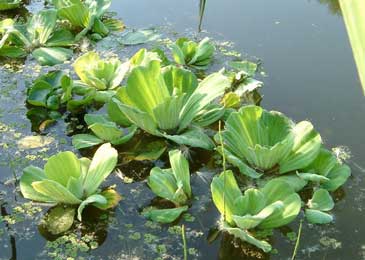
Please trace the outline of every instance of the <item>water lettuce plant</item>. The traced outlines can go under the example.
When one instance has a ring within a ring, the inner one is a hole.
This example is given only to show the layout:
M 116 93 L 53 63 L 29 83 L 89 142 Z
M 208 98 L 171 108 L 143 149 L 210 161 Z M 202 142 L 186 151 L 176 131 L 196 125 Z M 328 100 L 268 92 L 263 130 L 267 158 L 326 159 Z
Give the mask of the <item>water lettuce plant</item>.
M 66 20 L 75 28 L 80 31 L 76 36 L 76 40 L 78 40 L 90 32 L 93 39 L 98 40 L 108 35 L 112 31 L 119 31 L 124 29 L 124 25 L 121 21 L 114 19 L 109 18 L 107 19 L 103 17 L 109 8 L 111 4 L 112 0 L 83 0 L 85 1 L 77 0 L 52 0 L 53 4 L 58 12 L 58 16 L 62 19 Z
M 0 0 L 0 11 L 4 11 L 13 9 L 18 8 L 21 4 L 21 0 Z
M 237 112 L 233 112 L 229 117 L 225 123 L 225 129 L 222 133 L 223 141 L 223 147 L 218 147 L 219 151 L 225 155 L 228 162 L 239 168 L 242 173 L 253 178 L 259 178 L 264 173 L 274 173 L 283 174 L 304 168 L 314 161 L 319 153 L 322 145 L 320 136 L 314 129 L 311 123 L 307 121 L 303 121 L 296 124 L 291 120 L 282 114 L 274 111 L 269 112 L 258 106 L 251 105 L 243 107 Z
M 93 159 L 83 158 L 77 158 L 75 154 L 69 151 L 65 152 L 61 152 L 49 158 L 43 169 L 33 166 L 26 167 L 20 180 L 20 188 L 22 193 L 25 198 L 35 201 L 56 204 L 78 205 L 78 210 L 77 217 L 81 222 L 83 209 L 88 205 L 92 205 L 103 210 L 113 207 L 119 202 L 120 198 L 118 193 L 111 189 L 101 190 L 98 188 L 114 169 L 117 163 L 118 152 L 108 144 L 102 144 L 95 153 Z
M 57 26 L 57 11 L 53 9 L 46 10 L 43 10 L 38 13 L 33 15 L 25 24 L 19 23 L 12 19 L 5 19 L 0 22 L 0 36 L 2 37 L 0 41 L 0 56 L 15 58 L 26 57 L 29 53 L 42 65 L 53 65 L 62 63 L 72 57 L 73 51 L 69 48 L 74 42 L 74 37 L 72 33 L 65 29 L 59 29 Z
M 121 83 L 129 69 L 129 62 L 122 64 L 118 58 L 114 58 L 107 60 L 102 60 L 96 52 L 89 52 L 84 54 L 77 59 L 73 65 L 77 75 L 83 83 L 90 87 L 96 88 L 98 90 L 112 90 L 118 87 Z
M 156 195 L 175 204 L 175 208 L 165 209 L 155 209 L 157 208 L 147 209 L 144 213 L 145 216 L 157 222 L 168 223 L 175 221 L 182 213 L 188 209 L 187 205 L 192 196 L 192 193 L 190 183 L 190 178 L 189 163 L 182 153 L 178 150 L 169 151 L 169 159 L 171 168 L 167 169 L 162 169 L 158 167 L 153 168 L 150 173 L 147 184 Z
M 231 79 L 231 85 L 221 102 L 226 108 L 232 109 L 236 109 L 241 107 L 244 105 L 258 105 L 262 99 L 261 95 L 258 92 L 259 88 L 263 87 L 263 83 L 253 78 L 257 72 L 258 66 L 257 64 L 249 61 L 232 61 L 227 64 L 233 69 L 227 72 L 227 76 Z
M 72 137 L 72 143 L 76 149 L 86 148 L 90 147 L 104 143 L 110 143 L 113 145 L 120 145 L 125 143 L 129 141 L 134 135 L 137 129 L 137 127 L 133 125 L 126 129 L 121 129 L 105 115 L 87 114 L 83 117 L 86 123 L 93 134 L 77 134 Z
M 232 171 L 225 171 L 218 176 L 214 177 L 211 186 L 211 190 L 213 201 L 223 218 L 221 228 L 222 230 L 267 252 L 271 251 L 272 247 L 267 241 L 255 238 L 255 231 L 259 229 L 263 230 L 277 228 L 288 224 L 294 220 L 300 212 L 301 206 L 301 200 L 298 194 L 284 181 L 273 179 L 266 183 L 263 187 L 258 189 L 254 188 L 245 189 L 244 195 L 240 190 Z
M 209 38 L 205 38 L 198 43 L 197 43 L 186 38 L 179 38 L 172 46 L 172 51 L 173 57 L 176 63 L 181 65 L 185 65 L 199 70 L 204 70 L 209 66 L 212 61 L 215 48 L 210 42 Z
M 209 125 L 217 120 L 222 116 L 222 112 L 211 106 L 214 100 L 222 95 L 229 85 L 229 81 L 221 71 L 210 75 L 199 83 L 195 75 L 191 72 L 182 68 L 171 66 L 161 69 L 160 61 L 152 60 L 144 66 L 137 66 L 131 71 L 127 81 L 126 87 L 119 89 L 116 96 L 112 101 L 116 109 L 115 114 L 118 110 L 121 117 L 126 117 L 134 124 L 145 131 L 153 135 L 163 137 L 176 143 L 210 150 L 214 148 L 214 144 L 210 138 L 203 132 L 201 126 Z

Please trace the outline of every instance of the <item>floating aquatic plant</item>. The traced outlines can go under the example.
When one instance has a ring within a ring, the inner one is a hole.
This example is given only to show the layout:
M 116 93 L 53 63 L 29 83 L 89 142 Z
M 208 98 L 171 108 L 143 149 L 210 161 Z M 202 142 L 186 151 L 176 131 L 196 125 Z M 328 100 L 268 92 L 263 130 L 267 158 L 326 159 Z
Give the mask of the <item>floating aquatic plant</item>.
M 22 1 L 20 0 L 0 0 L 0 11 L 2 11 L 14 9 L 18 8 L 21 4 Z
M 52 1 L 58 12 L 58 16 L 62 19 L 66 20 L 75 28 L 81 30 L 76 37 L 76 41 L 90 32 L 93 39 L 98 40 L 108 35 L 112 31 L 120 31 L 124 29 L 124 25 L 121 21 L 114 19 L 108 18 L 104 18 L 105 13 L 107 12 L 111 4 L 112 0 L 87 0 L 83 1 L 79 0 L 54 0 Z
M 31 17 L 26 24 L 19 23 L 12 19 L 5 19 L 0 22 L 0 36 L 2 37 L 0 41 L 0 56 L 15 58 L 25 57 L 29 52 L 42 65 L 53 65 L 61 63 L 71 58 L 73 53 L 71 49 L 63 47 L 70 47 L 74 42 L 74 36 L 70 31 L 57 28 L 57 11 L 53 9 L 43 10 Z
M 118 87 L 121 83 L 124 77 L 129 69 L 129 62 L 122 64 L 118 58 L 114 58 L 107 60 L 102 60 L 96 52 L 88 52 L 77 59 L 73 65 L 76 73 L 83 83 L 90 87 L 96 88 L 98 90 L 112 90 Z
M 172 46 L 172 51 L 173 57 L 176 63 L 181 65 L 185 65 L 196 69 L 203 70 L 207 68 L 212 61 L 215 48 L 210 42 L 209 38 L 204 38 L 201 42 L 197 43 L 186 38 L 179 38 Z
M 160 61 L 153 60 L 143 65 L 137 66 L 131 71 L 127 81 L 126 87 L 119 89 L 116 97 L 112 99 L 114 110 L 113 121 L 118 112 L 122 118 L 127 117 L 131 122 L 152 135 L 163 137 L 180 144 L 207 149 L 214 149 L 214 144 L 211 140 L 203 131 L 201 127 L 212 123 L 219 119 L 222 115 L 222 110 L 217 110 L 215 106 L 212 106 L 214 100 L 223 94 L 225 90 L 229 85 L 228 79 L 220 72 L 212 74 L 199 83 L 195 75 L 190 71 L 172 66 L 161 69 Z
M 242 108 L 237 112 L 232 112 L 225 124 L 225 129 L 222 133 L 225 148 L 219 147 L 220 152 L 224 153 L 228 162 L 239 168 L 242 173 L 253 178 L 258 178 L 264 173 L 270 172 L 282 174 L 301 169 L 306 167 L 316 159 L 321 147 L 321 137 L 314 129 L 311 123 L 306 120 L 296 124 L 291 120 L 279 112 L 269 112 L 260 107 L 251 105 Z
M 78 159 L 74 153 L 68 151 L 59 153 L 49 158 L 43 169 L 33 166 L 26 167 L 20 180 L 20 188 L 22 193 L 25 198 L 35 201 L 57 204 L 78 205 L 78 209 L 77 218 L 81 221 L 83 209 L 88 205 L 92 205 L 103 210 L 113 207 L 119 202 L 120 198 L 119 194 L 112 189 L 100 190 L 99 187 L 102 183 L 114 169 L 117 163 L 118 152 L 108 144 L 104 144 L 96 151 L 92 160 L 85 158 Z
M 236 109 L 241 107 L 244 105 L 258 105 L 262 99 L 261 95 L 258 93 L 258 89 L 262 87 L 263 83 L 253 78 L 255 76 L 258 66 L 257 64 L 249 61 L 232 61 L 228 64 L 234 70 L 227 72 L 227 76 L 231 79 L 231 85 L 221 102 L 226 108 L 232 108 Z
M 213 178 L 211 185 L 211 189 L 213 201 L 223 218 L 222 230 L 227 232 L 242 240 L 254 245 L 266 252 L 272 251 L 271 245 L 266 241 L 255 238 L 255 230 L 261 230 L 277 228 L 288 224 L 294 220 L 300 212 L 301 206 L 301 200 L 299 196 L 286 182 L 279 180 L 272 180 L 265 184 L 264 187 L 258 189 L 252 188 L 246 189 L 243 195 L 239 188 L 232 172 L 226 171 Z
M 75 148 L 79 149 L 84 148 L 90 147 L 104 143 L 108 143 L 109 142 L 113 145 L 120 145 L 125 143 L 129 141 L 134 135 L 137 129 L 137 127 L 133 125 L 126 129 L 121 129 L 105 115 L 100 115 L 86 114 L 84 119 L 89 128 L 93 134 L 77 134 L 72 137 L 72 142 Z
M 73 86 L 72 81 L 64 71 L 52 71 L 36 79 L 27 91 L 27 102 L 30 106 L 26 116 L 31 120 L 33 130 L 38 131 L 47 127 L 47 125 L 52 123 L 56 120 L 61 117 L 60 111 L 62 107 L 66 107 L 68 103 L 72 98 L 72 92 Z
M 175 205 L 175 208 L 165 209 L 158 209 L 154 208 L 146 210 L 144 213 L 145 216 L 157 222 L 168 223 L 175 221 L 182 213 L 188 209 L 187 205 L 192 196 L 192 193 L 190 183 L 190 177 L 189 164 L 187 160 L 179 150 L 174 150 L 169 152 L 169 157 L 171 168 L 169 169 L 163 169 L 156 167 L 152 169 L 148 178 L 148 185 L 154 193 L 158 196 L 171 202 Z

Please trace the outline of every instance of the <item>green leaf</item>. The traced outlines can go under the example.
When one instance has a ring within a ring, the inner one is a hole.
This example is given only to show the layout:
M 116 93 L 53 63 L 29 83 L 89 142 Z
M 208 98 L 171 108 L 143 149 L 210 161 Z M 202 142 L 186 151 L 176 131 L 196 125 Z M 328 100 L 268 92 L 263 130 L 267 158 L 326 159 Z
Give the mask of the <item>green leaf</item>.
M 137 131 L 138 128 L 137 127 L 133 125 L 127 129 L 128 133 L 125 135 L 119 138 L 113 140 L 110 142 L 114 145 L 120 145 L 126 143 L 131 140 Z
M 58 235 L 65 232 L 71 228 L 73 224 L 75 215 L 75 208 L 71 207 L 65 207 L 62 205 L 50 209 L 45 218 L 44 223 L 45 227 L 50 233 L 54 235 Z
M 72 25 L 76 27 L 87 28 L 89 25 L 91 19 L 89 9 L 83 4 L 79 0 L 75 1 L 75 0 L 71 1 L 72 4 L 64 4 L 68 2 L 61 0 L 54 0 L 53 2 L 56 7 L 58 10 L 58 14 L 60 18 L 68 20 Z
M 193 147 L 197 147 L 208 150 L 213 150 L 215 146 L 214 147 L 214 142 L 205 134 L 203 130 L 197 127 L 195 127 L 189 129 L 182 133 L 178 135 L 172 135 L 162 134 L 162 136 L 176 143 L 183 145 L 187 145 Z
M 118 158 L 118 154 L 116 150 L 111 147 L 110 143 L 101 145 L 95 153 L 90 165 L 89 169 L 84 181 L 84 189 L 87 196 L 89 196 L 96 192 L 100 185 L 109 175 L 114 169 L 117 163 Z
M 33 57 L 42 65 L 46 65 L 51 66 L 63 63 L 71 58 L 73 54 L 73 51 L 69 49 L 58 47 L 42 47 L 37 49 L 32 52 Z
M 18 8 L 21 4 L 21 0 L 5 0 L 0 1 L 0 11 L 2 11 L 14 9 Z
M 179 130 L 180 131 L 188 127 L 189 125 L 201 110 L 205 108 L 218 97 L 223 95 L 225 90 L 229 87 L 230 83 L 227 77 L 226 77 L 220 72 L 209 75 L 201 82 L 198 87 L 190 97 L 187 101 L 180 115 L 181 119 Z
M 82 213 L 85 207 L 88 205 L 95 203 L 101 204 L 102 205 L 106 205 L 107 203 L 107 199 L 103 196 L 98 194 L 94 194 L 94 195 L 89 196 L 86 200 L 82 201 L 78 208 L 78 212 L 77 217 L 79 221 L 82 221 Z
M 46 46 L 49 47 L 62 47 L 71 46 L 73 43 L 74 45 L 74 36 L 70 31 L 63 29 L 62 29 L 54 32 L 51 37 L 47 40 Z
M 115 102 L 116 99 L 111 99 L 107 104 L 107 109 L 108 115 L 112 121 L 122 126 L 130 126 L 131 124 L 131 123 L 120 108 Z
M 35 182 L 45 180 L 46 178 L 45 174 L 43 170 L 37 167 L 32 166 L 28 166 L 23 170 L 23 174 L 20 179 L 20 188 L 22 195 L 26 198 L 31 200 L 43 202 L 47 202 L 51 203 L 56 201 L 54 199 L 48 196 L 43 195 L 43 194 L 38 192 L 33 188 L 32 183 Z
M 112 58 L 108 60 L 102 60 L 96 52 L 88 52 L 77 59 L 74 64 L 75 71 L 79 78 L 85 83 L 89 86 L 101 90 L 113 89 L 119 86 L 124 78 L 129 69 L 129 64 L 127 63 L 122 64 L 117 58 Z
M 233 228 L 229 226 L 226 224 L 224 224 L 223 229 L 223 230 L 236 237 L 237 238 L 241 239 L 241 240 L 251 244 L 261 249 L 265 252 L 267 253 L 271 251 L 272 249 L 271 245 L 267 242 L 263 240 L 259 240 L 257 239 L 252 235 L 248 232 L 238 228 Z
M 67 188 L 63 186 L 59 183 L 52 180 L 44 179 L 45 180 L 33 182 L 32 185 L 35 190 L 40 193 L 44 195 L 52 198 L 52 200 L 58 203 L 73 204 L 80 204 L 82 200 L 80 200 L 71 193 Z
M 308 182 L 305 179 L 301 178 L 300 174 L 297 175 L 288 175 L 280 176 L 275 178 L 276 180 L 280 180 L 286 182 L 289 186 L 293 188 L 295 192 L 299 192 L 300 191 L 306 186 Z
M 187 211 L 188 210 L 188 206 L 185 206 L 176 208 L 168 209 L 159 209 L 151 208 L 146 210 L 142 213 L 144 217 L 145 217 L 152 220 L 153 221 L 163 223 L 170 223 L 175 221 L 182 213 Z
M 259 224 L 259 228 L 264 229 L 269 229 L 278 227 L 286 225 L 292 222 L 298 215 L 300 211 L 301 207 L 301 199 L 299 195 L 295 193 L 291 194 L 279 201 L 283 203 L 283 209 L 281 210 L 276 210 L 273 214 L 266 218 Z
M 328 191 L 324 189 L 319 189 L 315 191 L 311 200 L 309 200 L 307 204 L 310 209 L 324 211 L 329 211 L 333 209 L 334 205 L 333 199 L 332 198 Z
M 174 198 L 174 196 L 178 188 L 176 179 L 175 178 L 171 171 L 172 170 L 163 170 L 157 167 L 155 167 L 151 169 L 150 175 L 148 178 L 147 184 L 156 195 L 160 197 L 168 200 L 174 203 L 175 203 Z
M 182 190 L 183 188 L 185 194 L 190 198 L 192 195 L 190 183 L 190 177 L 189 164 L 187 160 L 181 152 L 181 151 L 178 150 L 174 150 L 169 152 L 169 156 L 171 168 L 174 175 L 178 184 L 182 183 Z
M 108 142 L 110 142 L 116 139 L 121 137 L 123 135 L 123 131 L 118 128 L 115 123 L 111 122 L 107 122 L 109 123 L 95 123 L 89 126 L 89 127 L 95 135 L 99 138 Z
M 27 56 L 27 53 L 23 48 L 14 46 L 8 46 L 6 45 L 0 48 L 0 58 L 1 56 L 4 57 L 15 58 L 19 58 Z
M 81 149 L 91 147 L 100 144 L 104 142 L 103 140 L 98 138 L 93 135 L 87 134 L 79 134 L 72 136 L 72 145 L 77 149 Z
M 157 32 L 153 29 L 141 29 L 143 30 L 138 30 L 127 32 L 123 34 L 119 41 L 121 44 L 126 45 L 135 45 L 142 44 L 147 42 L 154 41 L 160 38 L 160 35 L 156 33 Z
M 322 184 L 321 183 L 321 187 L 326 189 L 330 191 L 334 191 L 336 190 L 344 184 L 350 176 L 351 175 L 351 171 L 350 167 L 346 165 L 342 165 L 338 163 L 331 171 L 327 176 L 330 180 Z
M 318 210 L 306 209 L 305 211 L 305 215 L 308 221 L 313 224 L 327 224 L 333 221 L 333 216 L 329 214 Z
M 32 16 L 27 25 L 27 31 L 30 37 L 31 41 L 33 41 L 38 43 L 41 45 L 45 45 L 48 40 L 51 36 L 54 31 L 55 25 L 56 27 L 57 17 L 57 11 L 53 9 L 49 9 L 47 10 L 42 10 Z
M 50 94 L 53 90 L 53 87 L 48 83 L 44 81 L 37 81 L 29 90 L 27 100 L 28 103 L 35 106 L 47 107 L 47 99 Z
M 243 196 L 238 186 L 232 171 L 225 171 L 218 176 L 214 177 L 211 184 L 211 188 L 212 198 L 215 205 L 220 212 L 224 217 L 227 222 L 231 225 L 234 225 L 233 215 L 237 215 L 241 209 L 238 209 L 235 202 L 238 197 Z
M 83 196 L 84 191 L 83 190 L 82 181 L 83 181 L 82 177 L 80 177 L 77 179 L 73 177 L 71 177 L 68 182 L 67 184 L 67 188 L 71 193 L 75 195 L 75 197 L 80 198 L 80 200 Z
M 330 180 L 326 177 L 321 175 L 310 173 L 298 173 L 297 175 L 302 179 L 308 181 L 319 183 L 324 183 Z
M 45 168 L 45 173 L 48 179 L 55 181 L 66 187 L 70 178 L 72 177 L 76 178 L 76 179 L 80 177 L 81 173 L 80 163 L 79 160 L 74 153 L 69 151 L 63 152 L 57 154 L 50 157 L 45 165 L 44 170 Z
M 322 141 L 320 135 L 314 130 L 313 126 L 310 122 L 306 121 L 302 121 L 295 126 L 294 129 L 295 138 L 294 145 L 292 149 L 291 154 L 280 163 L 280 173 L 284 173 L 289 172 L 293 170 L 301 169 L 307 167 L 310 163 L 314 161 L 320 151 L 322 145 Z

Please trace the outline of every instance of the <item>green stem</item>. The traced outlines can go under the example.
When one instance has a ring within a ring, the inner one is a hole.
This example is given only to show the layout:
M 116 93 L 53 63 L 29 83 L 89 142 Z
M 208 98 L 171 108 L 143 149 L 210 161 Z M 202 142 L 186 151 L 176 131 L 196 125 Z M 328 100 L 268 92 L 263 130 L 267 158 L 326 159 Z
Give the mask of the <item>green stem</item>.
M 293 254 L 291 260 L 295 260 L 298 248 L 299 248 L 300 239 L 301 235 L 302 227 L 302 222 L 303 222 L 301 219 L 300 223 L 297 237 L 295 246 Z
M 187 247 L 186 238 L 185 231 L 185 227 L 186 226 L 182 225 L 182 229 L 181 230 L 183 242 L 183 246 L 184 260 L 187 260 Z

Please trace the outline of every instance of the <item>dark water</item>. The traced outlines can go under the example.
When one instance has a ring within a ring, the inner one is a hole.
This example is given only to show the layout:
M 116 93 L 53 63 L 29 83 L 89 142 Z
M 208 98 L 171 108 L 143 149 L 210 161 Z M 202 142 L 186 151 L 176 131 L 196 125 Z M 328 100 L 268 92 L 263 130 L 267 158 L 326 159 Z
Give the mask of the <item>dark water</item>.
M 297 259 L 365 259 L 365 227 L 363 210 L 365 209 L 364 155 L 365 104 L 343 22 L 334 1 L 280 0 L 276 1 L 252 0 L 208 0 L 202 28 L 216 39 L 234 42 L 236 51 L 261 59 L 267 76 L 263 78 L 265 85 L 262 91 L 264 98 L 262 104 L 266 109 L 278 110 L 298 121 L 308 119 L 315 125 L 328 147 L 345 146 L 351 153 L 350 164 L 353 175 L 338 196 L 339 200 L 334 210 L 335 224 L 320 227 L 304 225 Z M 95 231 L 100 248 L 83 255 L 86 259 L 154 259 L 159 256 L 168 259 L 182 259 L 182 244 L 180 234 L 168 231 L 169 225 L 158 228 L 148 226 L 143 218 L 139 216 L 140 209 L 147 205 L 153 197 L 143 182 L 123 184 L 115 177 L 109 180 L 110 184 L 118 183 L 117 189 L 125 198 L 117 209 L 97 225 L 92 224 L 99 221 L 91 220 L 89 229 Z M 229 237 L 221 236 L 210 245 L 207 241 L 207 236 L 219 217 L 209 198 L 209 181 L 212 175 L 210 169 L 202 168 L 193 179 L 193 192 L 199 199 L 190 211 L 195 218 L 193 222 L 182 220 L 178 223 L 187 225 L 188 247 L 196 250 L 197 254 L 190 254 L 188 259 L 290 259 L 294 246 L 284 235 L 291 230 L 285 229 L 276 232 L 272 241 L 279 254 L 262 255 L 256 251 L 235 246 Z M 129 27 L 140 28 L 170 24 L 169 28 L 181 34 L 195 32 L 198 27 L 199 2 L 195 0 L 114 0 L 112 7 Z M 9 227 L 0 226 L 5 232 L 0 238 L 0 259 L 49 259 L 43 252 L 47 241 L 38 231 L 32 219 Z M 11 142 L 17 132 L 30 135 L 30 126 L 24 115 L 23 101 L 24 93 L 7 83 L 13 79 L 0 78 L 2 95 L 0 109 L 1 121 L 16 125 L 12 130 L 0 131 L 2 144 Z M 21 165 L 23 153 L 12 153 L 11 157 L 0 149 L 3 164 L 0 168 L 0 190 L 6 193 L 0 199 L 3 215 L 10 213 L 19 196 L 14 190 L 14 182 L 11 161 L 18 161 Z M 59 122 L 50 134 L 57 139 L 50 151 L 70 149 L 70 140 L 64 134 L 66 126 Z M 166 245 L 166 254 L 163 249 L 156 253 L 156 245 Z M 143 238 L 146 233 L 154 235 L 152 242 Z M 24 80 L 14 81 L 13 86 L 24 86 Z M 20 76 L 31 77 L 33 73 L 26 70 Z M 299 224 L 294 222 L 290 227 L 296 232 Z M 136 233 L 140 233 L 142 239 L 136 239 Z M 34 151 L 26 154 L 40 155 Z

